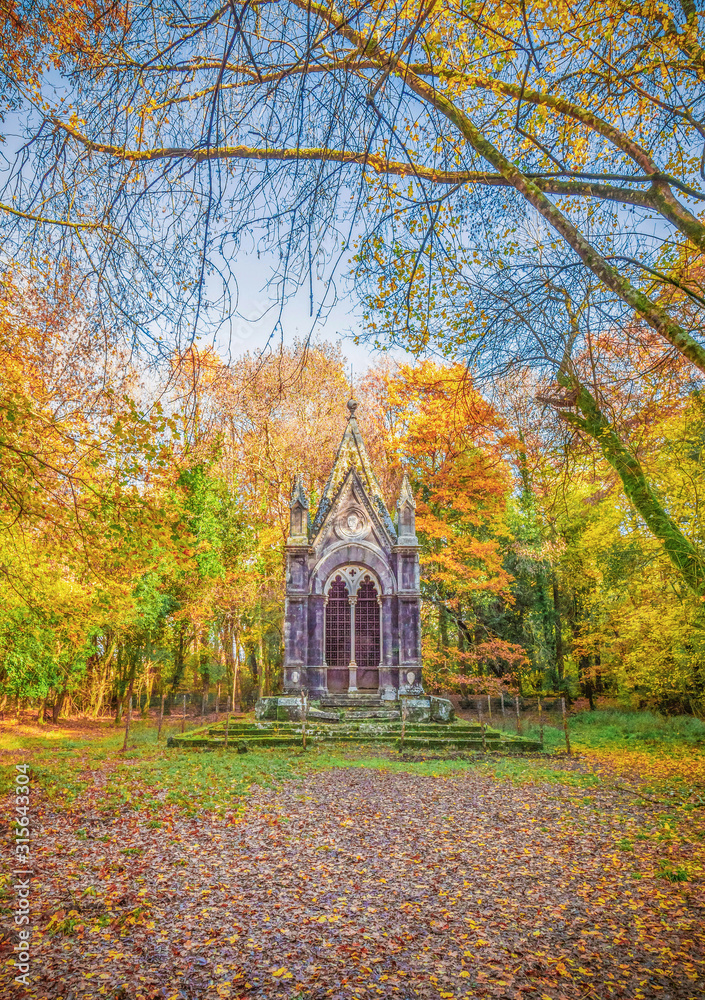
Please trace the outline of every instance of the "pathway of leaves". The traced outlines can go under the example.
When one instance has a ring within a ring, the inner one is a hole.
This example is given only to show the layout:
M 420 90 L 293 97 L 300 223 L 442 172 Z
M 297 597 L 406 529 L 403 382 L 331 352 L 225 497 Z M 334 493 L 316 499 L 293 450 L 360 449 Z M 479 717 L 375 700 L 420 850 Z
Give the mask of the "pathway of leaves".
M 7 950 L 0 980 L 1 995 L 73 1000 L 90 997 L 151 998 L 401 998 L 695 998 L 705 996 L 705 961 L 702 932 L 705 904 L 701 881 L 671 882 L 659 876 L 665 863 L 695 871 L 702 829 L 690 838 L 669 839 L 669 814 L 617 792 L 552 784 L 516 786 L 477 770 L 442 778 L 351 768 L 324 772 L 272 789 L 254 789 L 246 807 L 224 819 L 187 820 L 176 809 L 164 808 L 159 821 L 127 809 L 120 814 L 44 812 L 36 835 L 35 956 L 31 990 L 14 985 Z

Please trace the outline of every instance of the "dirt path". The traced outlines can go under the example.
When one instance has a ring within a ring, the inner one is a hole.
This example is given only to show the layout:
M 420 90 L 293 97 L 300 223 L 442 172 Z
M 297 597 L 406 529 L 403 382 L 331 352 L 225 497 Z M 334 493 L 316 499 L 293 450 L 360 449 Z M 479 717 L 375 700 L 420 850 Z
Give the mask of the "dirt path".
M 636 838 L 664 825 L 649 804 L 563 785 L 513 785 L 473 771 L 443 779 L 349 767 L 267 789 L 254 788 L 245 808 L 224 820 L 186 820 L 174 808 L 161 811 L 165 824 L 128 809 L 120 815 L 44 812 L 36 833 L 32 986 L 28 991 L 13 983 L 9 952 L 3 952 L 2 995 L 74 1000 L 90 997 L 157 998 L 251 997 L 255 998 L 354 997 L 696 998 L 705 996 L 705 970 L 702 933 L 705 899 L 700 883 L 674 883 L 657 875 L 667 848 L 662 840 Z

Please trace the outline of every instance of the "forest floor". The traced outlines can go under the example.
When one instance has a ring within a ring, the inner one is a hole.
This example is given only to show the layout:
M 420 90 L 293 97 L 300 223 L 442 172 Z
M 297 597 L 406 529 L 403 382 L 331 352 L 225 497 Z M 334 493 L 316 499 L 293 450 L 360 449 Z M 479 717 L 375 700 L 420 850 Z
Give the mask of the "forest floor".
M 672 734 L 630 739 L 629 726 L 576 727 L 574 754 L 559 751 L 561 731 L 546 731 L 550 753 L 521 758 L 409 759 L 367 747 L 234 753 L 167 750 L 147 723 L 136 726 L 126 754 L 119 752 L 123 737 L 108 725 L 41 727 L 0 722 L 0 761 L 3 773 L 0 908 L 0 996 L 72 1000 L 97 997 L 125 1000 L 218 998 L 529 998 L 705 998 L 705 745 L 700 737 Z M 17 982 L 14 915 L 18 905 L 14 821 L 16 764 L 30 765 L 30 955 L 26 986 Z

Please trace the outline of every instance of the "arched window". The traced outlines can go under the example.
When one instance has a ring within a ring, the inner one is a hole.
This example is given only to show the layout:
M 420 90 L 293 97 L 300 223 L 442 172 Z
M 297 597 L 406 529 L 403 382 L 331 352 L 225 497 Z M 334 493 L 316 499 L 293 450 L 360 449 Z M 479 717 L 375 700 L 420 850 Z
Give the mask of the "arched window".
M 376 670 L 380 663 L 380 611 L 377 588 L 369 576 L 365 576 L 359 586 L 357 592 L 357 599 L 355 609 L 355 657 L 359 670 L 364 670 L 370 668 Z M 369 683 L 365 683 L 365 679 L 358 674 L 358 685 L 362 687 L 377 687 L 376 675 L 368 678 Z
M 326 662 L 329 667 L 348 667 L 351 655 L 351 632 L 350 625 L 351 619 L 349 598 L 346 585 L 341 576 L 337 575 L 329 589 L 326 610 Z

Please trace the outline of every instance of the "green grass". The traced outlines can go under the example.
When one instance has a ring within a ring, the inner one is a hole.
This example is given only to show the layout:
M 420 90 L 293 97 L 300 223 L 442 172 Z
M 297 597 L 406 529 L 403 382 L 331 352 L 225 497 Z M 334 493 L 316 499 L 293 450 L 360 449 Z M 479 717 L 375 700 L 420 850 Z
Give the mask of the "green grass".
M 665 716 L 649 711 L 596 710 L 577 713 L 569 716 L 569 735 L 572 749 L 662 749 L 666 747 L 681 746 L 705 747 L 705 722 L 691 716 Z M 560 713 L 544 713 L 544 750 L 553 752 L 565 750 L 565 739 Z M 522 736 L 534 739 L 539 739 L 539 728 L 535 712 L 530 721 L 525 721 L 522 727 Z M 516 732 L 515 724 L 506 724 L 506 733 Z
M 571 729 L 576 741 L 591 747 L 624 747 L 631 744 L 636 748 L 669 744 L 689 744 L 705 746 L 705 722 L 691 716 L 676 716 L 668 717 L 652 712 L 604 710 L 580 713 L 571 719 Z
M 595 774 L 573 768 L 573 762 L 562 756 L 495 757 L 479 754 L 463 759 L 438 759 L 427 753 L 414 751 L 415 760 L 404 760 L 391 748 L 381 752 L 379 746 L 360 744 L 310 746 L 306 751 L 299 747 L 260 749 L 241 755 L 228 751 L 166 748 L 167 735 L 180 733 L 179 725 L 165 726 L 158 744 L 155 727 L 138 720 L 132 727 L 128 752 L 122 755 L 123 732 L 109 725 L 87 738 L 77 738 L 76 732 L 55 730 L 45 734 L 6 728 L 0 732 L 0 745 L 12 762 L 0 768 L 0 791 L 9 792 L 15 776 L 14 762 L 29 761 L 34 787 L 40 787 L 53 805 L 66 808 L 111 810 L 125 807 L 145 814 L 145 819 L 155 823 L 164 802 L 193 815 L 204 809 L 222 814 L 238 811 L 252 784 L 267 786 L 336 768 L 356 767 L 441 778 L 477 767 L 497 778 L 517 782 L 557 782 L 589 790 L 601 780 Z M 636 749 L 672 751 L 705 746 L 705 724 L 691 717 L 665 718 L 650 712 L 601 711 L 570 716 L 570 733 L 573 749 Z M 560 716 L 550 715 L 544 729 L 545 751 L 566 751 Z M 522 735 L 538 739 L 539 726 L 526 720 Z M 94 771 L 102 770 L 105 783 L 97 790 L 94 785 Z

